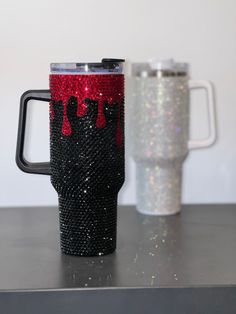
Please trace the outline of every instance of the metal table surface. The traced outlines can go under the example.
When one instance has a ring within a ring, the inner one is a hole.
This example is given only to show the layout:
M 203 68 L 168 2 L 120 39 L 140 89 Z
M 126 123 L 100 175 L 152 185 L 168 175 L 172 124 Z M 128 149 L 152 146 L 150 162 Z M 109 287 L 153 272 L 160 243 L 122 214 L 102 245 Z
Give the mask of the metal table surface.
M 164 217 L 152 217 L 138 214 L 133 206 L 120 207 L 118 213 L 118 245 L 116 253 L 106 256 L 93 258 L 77 257 L 62 255 L 59 248 L 59 234 L 58 211 L 56 207 L 0 208 L 0 314 L 23 314 L 49 314 L 109 313 L 113 314 L 124 313 L 130 314 L 147 313 L 192 313 L 220 314 L 236 313 L 236 205 L 185 205 L 179 215 Z

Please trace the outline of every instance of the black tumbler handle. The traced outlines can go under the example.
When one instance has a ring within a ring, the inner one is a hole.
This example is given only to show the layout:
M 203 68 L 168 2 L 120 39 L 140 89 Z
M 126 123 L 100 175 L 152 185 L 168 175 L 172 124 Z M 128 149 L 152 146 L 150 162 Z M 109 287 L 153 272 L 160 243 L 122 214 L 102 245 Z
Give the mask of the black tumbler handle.
M 17 138 L 16 157 L 16 162 L 19 168 L 24 172 L 38 174 L 50 175 L 51 173 L 50 162 L 28 162 L 24 157 L 24 150 L 25 132 L 27 112 L 27 108 L 29 100 L 34 100 L 50 102 L 51 99 L 50 90 L 29 90 L 24 93 L 21 97 L 20 102 L 20 111 L 19 115 L 18 134 Z

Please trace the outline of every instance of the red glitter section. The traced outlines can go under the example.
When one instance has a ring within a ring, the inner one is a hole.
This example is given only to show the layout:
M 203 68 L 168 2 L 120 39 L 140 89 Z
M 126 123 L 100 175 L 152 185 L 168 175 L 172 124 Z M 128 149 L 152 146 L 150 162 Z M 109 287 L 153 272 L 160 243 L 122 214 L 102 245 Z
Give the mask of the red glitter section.
M 50 118 L 53 120 L 55 116 L 53 105 L 53 104 L 51 101 L 49 105 L 50 107 Z
M 104 113 L 104 103 L 107 102 L 111 105 L 117 103 L 119 107 L 117 121 L 117 132 L 116 136 L 117 144 L 122 144 L 122 132 L 120 122 L 120 113 L 124 96 L 124 75 L 111 75 L 110 74 L 98 75 L 93 74 L 87 75 L 57 75 L 52 74 L 50 77 L 50 86 L 51 96 L 53 101 L 62 101 L 64 106 L 63 111 L 63 122 L 62 131 L 63 135 L 67 136 L 71 135 L 72 131 L 67 115 L 67 105 L 70 98 L 72 96 L 76 97 L 78 103 L 77 114 L 78 118 L 85 116 L 87 112 L 87 107 L 84 101 L 87 97 L 92 100 L 98 102 L 98 112 L 96 122 L 96 128 L 104 128 L 106 125 L 106 121 Z M 54 117 L 54 112 L 52 106 L 51 107 L 50 112 L 52 120 Z

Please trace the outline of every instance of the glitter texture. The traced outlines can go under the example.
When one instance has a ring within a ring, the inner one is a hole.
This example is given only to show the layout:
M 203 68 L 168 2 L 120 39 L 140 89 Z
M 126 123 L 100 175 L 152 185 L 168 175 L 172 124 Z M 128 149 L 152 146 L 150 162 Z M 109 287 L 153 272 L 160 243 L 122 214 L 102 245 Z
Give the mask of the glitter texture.
M 141 78 L 137 77 L 133 78 L 133 90 L 132 103 L 129 109 L 130 130 L 132 154 L 136 162 L 137 190 L 137 207 L 140 212 L 153 215 L 165 215 L 177 213 L 180 209 L 181 199 L 181 188 L 182 164 L 188 153 L 189 125 L 189 100 L 188 77 L 151 77 Z
M 87 109 L 86 99 L 89 99 L 97 103 L 97 111 L 96 128 L 104 128 L 106 125 L 106 121 L 104 109 L 105 103 L 111 105 L 116 104 L 118 105 L 117 128 L 116 140 L 118 144 L 121 144 L 122 138 L 122 133 L 120 125 L 120 113 L 121 107 L 124 97 L 124 75 L 56 75 L 50 74 L 50 87 L 52 99 L 54 102 L 62 101 L 63 107 L 63 114 L 62 135 L 68 136 L 72 134 L 71 126 L 67 114 L 67 105 L 71 97 L 75 98 L 77 102 L 77 117 L 80 118 L 86 115 Z M 54 120 L 54 113 L 53 106 L 51 106 L 50 111 L 51 119 Z
M 52 176 L 51 181 L 59 196 L 59 210 L 61 245 L 62 251 L 67 254 L 83 256 L 100 256 L 111 253 L 116 249 L 117 199 L 117 195 L 124 181 L 124 76 L 116 74 L 91 75 L 66 75 L 56 74 L 50 76 L 51 101 L 50 106 L 50 147 Z

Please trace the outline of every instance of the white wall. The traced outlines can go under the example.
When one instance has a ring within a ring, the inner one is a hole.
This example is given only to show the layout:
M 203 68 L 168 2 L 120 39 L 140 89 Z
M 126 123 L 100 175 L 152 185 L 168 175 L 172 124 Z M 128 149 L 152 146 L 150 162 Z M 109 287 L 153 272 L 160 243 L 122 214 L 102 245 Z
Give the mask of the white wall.
M 0 156 L 0 206 L 42 204 L 56 204 L 57 198 L 47 176 L 24 174 L 16 167 L 14 159 L 20 94 L 28 89 L 40 89 L 48 87 L 49 62 L 72 61 L 95 61 L 105 57 L 123 57 L 136 61 L 144 61 L 153 56 L 162 58 L 173 57 L 179 61 L 185 61 L 191 63 L 191 77 L 197 79 L 208 79 L 214 82 L 216 89 L 219 134 L 217 144 L 210 149 L 191 152 L 185 164 L 184 174 L 183 201 L 196 203 L 209 202 L 236 202 L 236 1 L 230 0 L 90 0 L 83 1 L 73 0 L 42 0 L 38 1 L 28 0 L 0 0 L 0 133 L 1 137 Z M 31 128 L 32 136 L 29 140 L 28 156 L 34 160 L 48 160 L 48 130 L 47 107 L 46 103 L 37 103 L 31 114 L 34 127 Z M 204 94 L 193 95 L 192 135 L 199 137 L 207 133 L 204 102 Z M 128 160 L 127 167 L 127 180 L 120 197 L 120 203 L 135 203 L 134 165 Z

